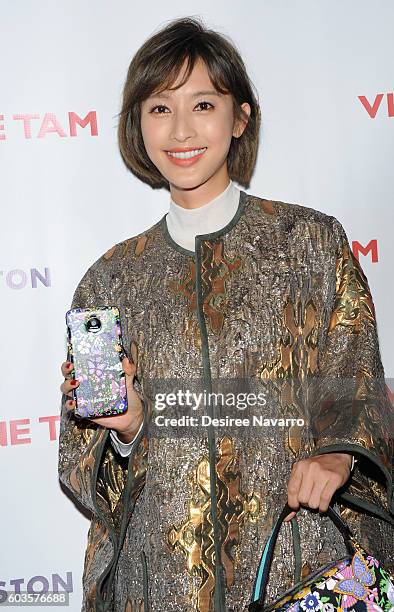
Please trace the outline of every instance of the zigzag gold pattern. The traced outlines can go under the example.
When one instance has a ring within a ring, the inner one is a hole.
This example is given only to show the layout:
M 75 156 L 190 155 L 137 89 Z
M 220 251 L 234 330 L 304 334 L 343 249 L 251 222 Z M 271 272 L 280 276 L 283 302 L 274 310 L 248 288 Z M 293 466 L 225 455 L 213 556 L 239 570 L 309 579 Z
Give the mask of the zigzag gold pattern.
M 226 305 L 226 282 L 230 277 L 234 271 L 238 270 L 241 266 L 242 260 L 240 257 L 226 258 L 223 251 L 224 249 L 223 240 L 216 241 L 203 241 L 202 246 L 201 276 L 202 282 L 203 311 L 209 322 L 212 333 L 218 335 L 223 327 Z
M 239 256 L 231 259 L 225 257 L 223 251 L 223 240 L 216 241 L 202 241 L 202 256 L 201 267 L 203 310 L 209 323 L 212 333 L 218 335 L 223 327 L 226 303 L 226 282 L 230 277 L 232 273 L 240 268 L 242 260 Z M 196 269 L 195 262 L 191 257 L 188 261 L 188 274 L 180 281 L 174 281 L 169 285 L 173 291 L 184 295 L 187 301 L 189 316 L 192 314 L 195 320 L 197 309 L 196 282 Z
M 317 345 L 317 331 L 318 331 L 316 307 L 310 298 L 303 308 L 300 300 L 293 304 L 290 300 L 287 301 L 284 308 L 283 318 L 284 326 L 288 333 L 280 341 L 279 354 L 276 360 L 272 362 L 266 362 L 260 369 L 258 376 L 263 379 L 280 379 L 300 376 L 302 380 L 307 375 L 316 371 L 318 350 Z
M 312 300 L 308 299 L 304 307 L 300 299 L 295 304 L 288 300 L 285 305 L 283 315 L 283 327 L 287 332 L 280 341 L 279 354 L 275 361 L 264 363 L 257 375 L 264 380 L 281 380 L 280 391 L 282 406 L 291 406 L 296 407 L 298 403 L 298 393 L 303 381 L 311 374 L 317 372 L 318 340 L 318 329 L 317 310 Z M 296 457 L 301 448 L 301 442 L 302 428 L 296 424 L 288 428 L 287 446 Z
M 132 599 L 128 598 L 125 605 L 124 612 L 144 612 L 145 610 L 144 601 L 140 599 Z
M 208 458 L 203 457 L 189 477 L 193 490 L 187 511 L 187 518 L 179 527 L 172 525 L 168 531 L 167 539 L 171 552 L 181 551 L 185 557 L 187 570 L 191 576 L 197 576 L 200 580 L 200 587 L 193 588 L 190 597 L 195 610 L 199 612 L 208 612 L 211 608 L 215 582 L 214 532 L 211 515 L 210 480 L 210 470 Z M 240 542 L 240 527 L 247 521 L 254 523 L 259 519 L 261 512 L 261 502 L 259 494 L 253 491 L 248 494 L 242 494 L 240 479 L 233 439 L 225 435 L 219 442 L 219 459 L 216 466 L 218 487 L 217 506 L 221 533 L 225 534 L 221 544 L 221 558 L 225 571 L 227 587 L 234 585 L 234 569 L 235 563 L 230 550 Z

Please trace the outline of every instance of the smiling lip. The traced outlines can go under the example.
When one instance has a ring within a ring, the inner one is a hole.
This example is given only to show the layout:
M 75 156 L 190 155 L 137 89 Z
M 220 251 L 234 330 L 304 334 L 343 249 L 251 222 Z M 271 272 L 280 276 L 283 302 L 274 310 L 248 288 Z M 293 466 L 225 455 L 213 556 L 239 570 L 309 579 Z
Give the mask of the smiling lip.
M 173 148 L 165 151 L 168 152 L 185 152 L 197 150 L 204 148 L 206 148 L 202 146 L 200 147 L 195 146 L 197 147 L 187 148 Z
M 192 165 L 198 161 L 204 154 L 206 150 L 206 147 L 194 147 L 192 148 L 175 148 L 165 151 L 168 159 L 174 164 L 178 166 L 183 166 L 183 167 Z M 168 152 L 172 153 L 181 152 L 185 152 L 198 150 L 204 148 L 205 150 L 201 153 L 192 157 L 183 159 L 177 158 L 167 154 Z

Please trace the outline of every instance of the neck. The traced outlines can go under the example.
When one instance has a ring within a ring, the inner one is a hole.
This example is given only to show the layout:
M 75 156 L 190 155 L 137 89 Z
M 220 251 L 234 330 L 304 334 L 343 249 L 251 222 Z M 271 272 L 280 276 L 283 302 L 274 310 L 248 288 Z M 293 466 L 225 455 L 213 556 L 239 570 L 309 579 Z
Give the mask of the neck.
M 169 233 L 173 240 L 186 249 L 191 251 L 195 251 L 195 235 L 208 234 L 219 230 L 229 223 L 235 215 L 238 208 L 240 196 L 240 191 L 231 180 L 224 190 L 214 198 L 198 207 L 192 208 L 186 208 L 179 205 L 171 199 L 169 211 L 166 216 L 166 222 Z
M 192 189 L 180 189 L 170 184 L 171 200 L 179 206 L 186 209 L 194 209 L 203 206 L 207 203 L 210 202 L 224 191 L 229 185 L 231 181 L 227 171 L 216 176 L 214 182 L 210 180 Z

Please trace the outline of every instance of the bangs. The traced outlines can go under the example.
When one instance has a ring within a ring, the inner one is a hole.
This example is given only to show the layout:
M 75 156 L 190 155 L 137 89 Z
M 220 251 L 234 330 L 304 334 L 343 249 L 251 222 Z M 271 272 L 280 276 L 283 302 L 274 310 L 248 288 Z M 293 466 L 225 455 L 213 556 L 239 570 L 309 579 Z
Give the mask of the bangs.
M 158 94 L 168 90 L 176 90 L 182 87 L 188 80 L 197 62 L 202 60 L 206 67 L 212 84 L 216 91 L 222 94 L 227 94 L 231 93 L 230 86 L 223 66 L 218 59 L 217 54 L 211 53 L 204 47 L 199 48 L 195 44 L 185 49 L 184 43 L 181 49 L 173 47 L 167 50 L 165 54 L 160 57 L 149 66 L 149 83 L 141 84 L 145 92 L 145 98 L 141 98 L 142 101 L 153 94 Z M 184 73 L 179 83 L 176 87 L 173 86 L 179 77 L 183 69 Z

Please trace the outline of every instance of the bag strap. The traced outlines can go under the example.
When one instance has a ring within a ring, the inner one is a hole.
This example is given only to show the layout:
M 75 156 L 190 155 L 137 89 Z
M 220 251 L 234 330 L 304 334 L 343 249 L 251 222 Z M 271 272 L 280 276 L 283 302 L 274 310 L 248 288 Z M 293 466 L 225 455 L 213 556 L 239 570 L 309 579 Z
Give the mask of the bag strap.
M 271 534 L 267 540 L 261 557 L 257 571 L 254 585 L 252 593 L 252 603 L 263 599 L 265 594 L 275 546 L 284 518 L 294 510 L 286 503 L 272 530 Z M 343 520 L 340 515 L 336 512 L 332 506 L 328 506 L 327 514 L 338 529 L 343 537 L 347 547 L 354 548 L 351 542 L 353 535 L 348 525 Z M 249 610 L 253 609 L 251 606 Z

